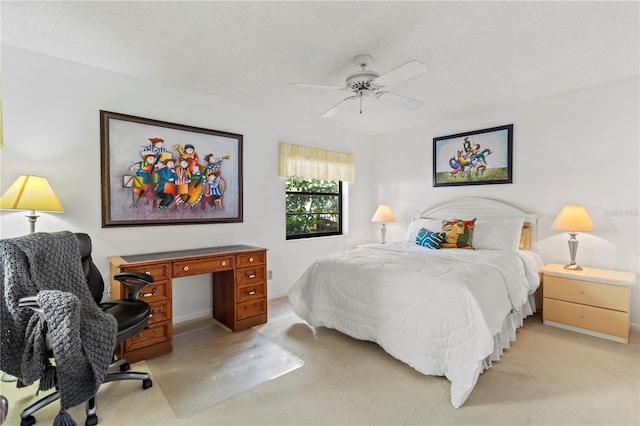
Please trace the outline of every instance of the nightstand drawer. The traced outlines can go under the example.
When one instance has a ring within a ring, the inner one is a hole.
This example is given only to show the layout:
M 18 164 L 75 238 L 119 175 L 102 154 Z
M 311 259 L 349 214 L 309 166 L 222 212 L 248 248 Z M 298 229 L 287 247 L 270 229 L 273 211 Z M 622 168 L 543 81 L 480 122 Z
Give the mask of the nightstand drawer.
M 617 285 L 599 283 L 587 281 L 545 275 L 543 284 L 544 298 L 548 298 L 572 302 L 624 312 L 629 312 L 629 287 Z
M 629 313 L 610 310 L 551 299 L 545 297 L 544 301 L 543 318 L 545 320 L 557 322 L 616 336 L 627 339 L 629 335 Z

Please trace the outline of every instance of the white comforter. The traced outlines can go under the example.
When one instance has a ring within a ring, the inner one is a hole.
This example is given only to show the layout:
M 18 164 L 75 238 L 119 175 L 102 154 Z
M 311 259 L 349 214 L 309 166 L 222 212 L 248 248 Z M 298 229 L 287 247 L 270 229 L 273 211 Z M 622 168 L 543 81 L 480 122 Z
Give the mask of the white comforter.
M 451 401 L 455 408 L 461 406 L 472 390 L 483 367 L 483 360 L 494 352 L 494 338 L 501 330 L 508 316 L 528 305 L 528 297 L 538 286 L 537 268 L 543 262 L 532 252 L 511 251 L 443 249 L 429 250 L 411 243 L 393 243 L 372 247 L 366 247 L 330 254 L 315 261 L 294 284 L 289 291 L 289 298 L 294 312 L 311 325 L 332 328 L 358 339 L 376 342 L 390 354 L 424 374 L 446 376 L 451 382 Z

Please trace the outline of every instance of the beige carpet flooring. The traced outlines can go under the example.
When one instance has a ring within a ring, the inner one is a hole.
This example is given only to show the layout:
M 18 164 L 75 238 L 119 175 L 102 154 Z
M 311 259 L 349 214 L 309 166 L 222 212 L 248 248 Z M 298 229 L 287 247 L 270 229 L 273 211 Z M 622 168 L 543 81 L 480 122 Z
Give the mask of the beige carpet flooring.
M 352 339 L 332 330 L 311 328 L 292 312 L 285 298 L 270 301 L 270 318 L 268 324 L 254 328 L 267 338 L 280 345 L 305 362 L 304 366 L 222 402 L 191 417 L 177 418 L 159 385 L 143 391 L 139 383 L 108 383 L 101 388 L 98 399 L 98 413 L 101 425 L 239 425 L 262 424 L 295 425 L 313 424 L 320 425 L 346 424 L 353 425 L 429 424 L 532 425 L 640 425 L 640 341 L 638 332 L 634 331 L 629 346 L 543 325 L 539 316 L 530 317 L 518 332 L 517 341 L 490 370 L 481 375 L 467 402 L 459 410 L 450 406 L 449 383 L 445 378 L 424 376 L 391 357 L 375 344 Z M 1 392 L 9 397 L 11 406 L 7 425 L 18 425 L 19 408 L 33 400 L 31 388 L 18 390 L 2 382 Z M 49 425 L 58 410 L 56 405 L 38 414 L 38 425 Z M 76 407 L 70 412 L 80 425 L 84 422 L 83 407 Z M 176 327 L 176 332 L 201 327 L 197 322 Z M 133 364 L 134 369 L 149 371 L 147 362 Z M 199 368 L 193 364 L 184 369 Z

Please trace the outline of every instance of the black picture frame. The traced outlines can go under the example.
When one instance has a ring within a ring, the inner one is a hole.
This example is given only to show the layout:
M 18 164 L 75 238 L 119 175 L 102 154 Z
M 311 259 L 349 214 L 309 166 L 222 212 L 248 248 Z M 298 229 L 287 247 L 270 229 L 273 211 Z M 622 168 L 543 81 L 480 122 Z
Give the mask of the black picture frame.
M 433 138 L 433 186 L 437 187 L 512 183 L 513 175 L 513 124 Z
M 102 227 L 197 224 L 243 222 L 243 135 L 100 110 Z

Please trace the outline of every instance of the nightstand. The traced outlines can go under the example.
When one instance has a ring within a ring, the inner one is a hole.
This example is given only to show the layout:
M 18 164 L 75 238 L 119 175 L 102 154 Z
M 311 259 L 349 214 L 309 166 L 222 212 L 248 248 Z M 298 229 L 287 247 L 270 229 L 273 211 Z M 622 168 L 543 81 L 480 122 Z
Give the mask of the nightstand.
M 543 299 L 543 320 L 545 324 L 623 343 L 628 343 L 630 326 L 630 287 L 636 284 L 636 273 L 583 267 L 580 271 L 567 270 L 561 264 L 548 264 L 538 270 L 542 277 Z

